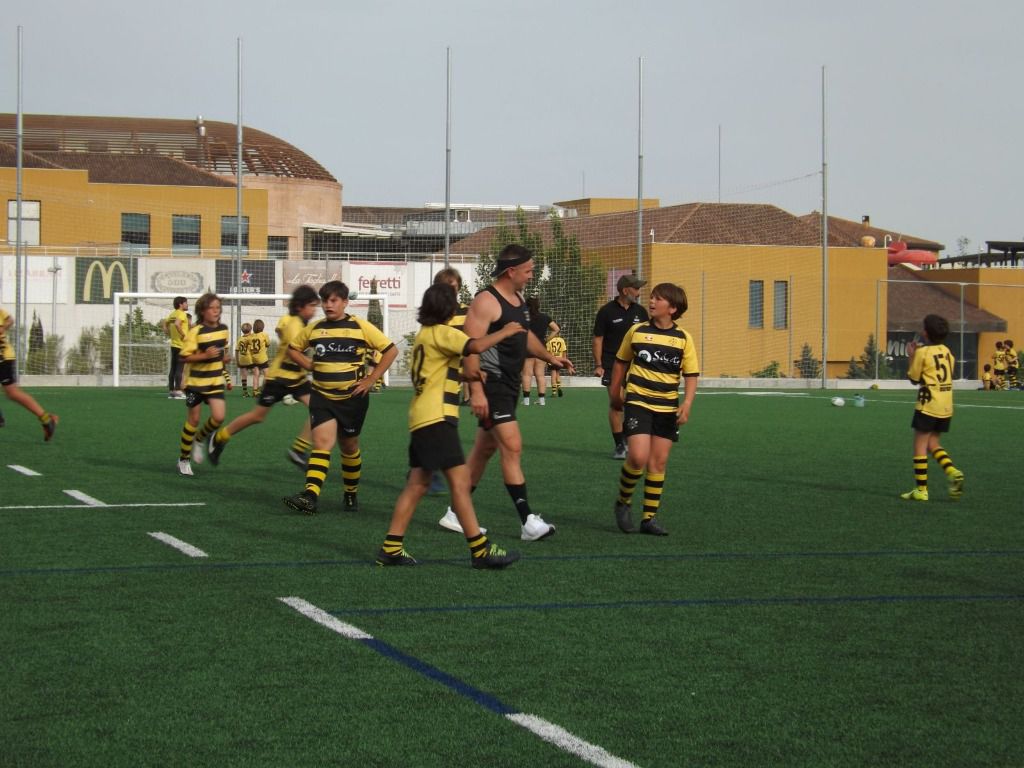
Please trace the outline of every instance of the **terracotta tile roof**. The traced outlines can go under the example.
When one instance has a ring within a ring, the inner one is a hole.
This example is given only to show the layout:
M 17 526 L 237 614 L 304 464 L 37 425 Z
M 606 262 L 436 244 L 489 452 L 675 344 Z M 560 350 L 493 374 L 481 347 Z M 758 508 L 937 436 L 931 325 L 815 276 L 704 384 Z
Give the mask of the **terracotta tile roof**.
M 17 150 L 16 145 L 0 142 L 0 167 L 10 167 L 15 168 L 17 165 Z M 22 168 L 58 168 L 54 164 L 32 153 L 23 150 L 22 157 Z
M 644 240 L 649 242 L 653 228 L 655 242 L 664 243 L 770 245 L 815 247 L 819 245 L 818 230 L 776 206 L 761 204 L 692 203 L 644 210 L 643 217 Z M 635 244 L 637 235 L 636 212 L 632 211 L 562 219 L 565 235 L 577 237 L 584 249 Z M 458 242 L 452 249 L 462 253 L 488 252 L 494 232 L 489 227 Z M 550 223 L 546 220 L 530 224 L 532 230 L 539 232 L 547 243 L 550 239 Z M 831 233 L 830 244 L 835 246 L 860 245 L 845 238 L 839 233 Z
M 909 250 L 927 250 L 937 252 L 946 249 L 944 244 L 895 230 L 886 229 L 833 216 L 828 216 L 829 223 L 830 241 L 834 232 L 855 244 L 859 245 L 861 237 L 866 235 L 874 237 L 876 241 L 876 247 L 884 247 L 887 237 L 892 241 L 902 241 L 907 243 Z M 810 225 L 820 232 L 820 212 L 813 212 L 800 217 L 801 220 Z
M 153 154 L 177 159 L 199 169 L 226 176 L 234 176 L 237 160 L 235 124 L 216 121 L 204 121 L 205 136 L 199 138 L 195 119 L 188 119 L 47 115 L 23 115 L 24 148 L 29 151 L 84 152 L 99 154 Z M 284 140 L 250 127 L 243 127 L 243 154 L 244 172 L 248 174 L 333 181 L 337 181 L 327 170 L 311 157 Z M 14 144 L 16 135 L 16 114 L 0 113 L 0 141 Z
M 890 281 L 887 285 L 887 327 L 889 331 L 919 331 L 925 315 L 932 313 L 945 317 L 949 322 L 953 332 L 959 332 L 960 302 L 958 298 L 920 276 L 917 271 L 898 265 L 889 268 L 888 277 Z M 1008 329 L 1006 320 L 984 310 L 965 300 L 964 305 L 964 333 L 988 332 L 1004 332 Z

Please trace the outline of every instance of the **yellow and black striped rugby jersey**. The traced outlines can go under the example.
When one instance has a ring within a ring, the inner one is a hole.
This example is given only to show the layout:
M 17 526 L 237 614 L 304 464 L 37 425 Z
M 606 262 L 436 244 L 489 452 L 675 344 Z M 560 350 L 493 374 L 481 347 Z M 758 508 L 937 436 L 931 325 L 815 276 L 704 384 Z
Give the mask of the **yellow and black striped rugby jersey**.
M 993 368 L 997 371 L 1002 371 L 1007 369 L 1007 360 L 1005 350 L 997 350 L 992 354 Z
M 250 343 L 249 351 L 252 365 L 261 365 L 269 361 L 269 336 L 263 331 L 257 333 L 253 333 Z
M 954 356 L 944 344 L 921 345 L 916 348 L 907 373 L 908 379 L 919 386 L 918 396 L 915 410 L 936 418 L 950 418 L 953 413 L 953 392 Z
M 415 392 L 409 408 L 409 430 L 413 431 L 439 422 L 458 423 L 461 388 L 459 377 L 462 359 L 470 340 L 462 330 L 446 325 L 422 326 L 414 339 L 412 359 L 411 376 Z
M 280 318 L 277 324 L 276 331 L 279 341 L 279 345 L 273 360 L 267 372 L 267 379 L 278 381 L 289 387 L 298 386 L 306 381 L 307 372 L 288 357 L 287 351 L 291 343 L 303 331 L 307 324 L 298 315 L 287 315 Z
M 463 329 L 468 311 L 468 305 L 459 303 L 458 308 L 452 318 L 448 322 L 448 326 L 461 330 Z
M 617 359 L 629 365 L 626 377 L 626 404 L 636 405 L 655 412 L 675 412 L 679 405 L 678 393 L 681 377 L 700 375 L 695 343 L 691 335 L 674 323 L 670 328 L 662 329 L 649 322 L 633 325 L 625 335 L 616 355 Z
M 6 331 L 6 327 L 10 316 L 3 308 L 0 308 L 0 360 L 5 361 L 13 361 L 15 358 L 15 353 L 13 345 L 9 341 Z
M 170 346 L 173 348 L 181 349 L 184 343 L 185 335 L 182 335 L 177 324 L 179 322 L 186 332 L 186 336 L 190 325 L 187 314 L 184 310 L 176 308 L 169 315 L 165 320 L 165 326 L 170 336 Z
M 224 366 L 223 355 L 206 360 L 189 362 L 184 388 L 195 390 L 208 395 L 224 392 Z M 186 337 L 181 353 L 183 357 L 203 351 L 214 345 L 225 351 L 229 346 L 229 332 L 226 325 L 220 324 L 214 327 L 196 326 L 191 329 Z
M 313 350 L 313 390 L 330 399 L 341 400 L 351 397 L 351 390 L 364 374 L 364 363 L 368 348 L 383 352 L 395 346 L 380 330 L 364 319 L 346 314 L 343 318 L 336 320 L 322 319 L 305 327 L 288 346 L 301 352 L 308 347 Z
M 253 334 L 243 334 L 236 343 L 235 352 L 235 361 L 239 368 L 249 367 L 253 364 L 250 353 L 251 343 L 253 338 Z
M 564 338 L 560 335 L 556 334 L 547 340 L 546 345 L 547 351 L 554 356 L 559 357 L 564 357 L 567 352 L 567 345 Z

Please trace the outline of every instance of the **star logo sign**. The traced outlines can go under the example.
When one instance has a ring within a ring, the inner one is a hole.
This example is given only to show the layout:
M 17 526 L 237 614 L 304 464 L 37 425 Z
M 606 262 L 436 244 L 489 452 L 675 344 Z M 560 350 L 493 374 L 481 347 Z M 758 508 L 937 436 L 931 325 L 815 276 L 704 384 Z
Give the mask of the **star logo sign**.
M 242 285 L 250 284 L 251 286 L 252 273 L 247 270 L 243 270 L 240 276 L 241 282 Z

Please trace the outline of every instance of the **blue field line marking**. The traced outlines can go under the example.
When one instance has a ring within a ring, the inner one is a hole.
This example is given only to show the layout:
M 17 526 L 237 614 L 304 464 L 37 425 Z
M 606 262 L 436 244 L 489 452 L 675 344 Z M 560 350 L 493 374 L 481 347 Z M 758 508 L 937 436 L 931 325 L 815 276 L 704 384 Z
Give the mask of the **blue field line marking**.
M 390 615 L 436 613 L 538 611 L 670 607 L 713 607 L 834 605 L 851 604 L 977 602 L 1011 602 L 1024 601 L 1024 594 L 996 594 L 992 595 L 876 595 L 710 598 L 696 598 L 653 600 L 631 600 L 592 602 L 450 606 L 437 606 L 390 608 L 357 608 L 328 611 L 331 615 L 339 618 L 360 615 Z
M 495 697 L 470 685 L 447 673 L 415 657 L 409 655 L 389 644 L 376 638 L 359 640 L 380 654 L 401 664 L 445 686 L 459 694 L 502 716 L 519 712 L 518 709 L 505 704 Z
M 828 551 L 745 553 L 740 552 L 659 554 L 655 553 L 550 555 L 530 556 L 524 562 L 599 561 L 608 560 L 639 561 L 683 561 L 805 559 L 848 559 L 902 557 L 1013 557 L 1024 556 L 1024 550 L 886 550 L 882 551 Z M 207 563 L 175 563 L 131 565 L 0 569 L 0 577 L 36 575 L 67 575 L 195 570 L 226 570 L 296 568 L 345 566 L 374 567 L 373 558 L 365 559 Z M 465 564 L 465 557 L 446 559 L 420 559 L 421 564 Z

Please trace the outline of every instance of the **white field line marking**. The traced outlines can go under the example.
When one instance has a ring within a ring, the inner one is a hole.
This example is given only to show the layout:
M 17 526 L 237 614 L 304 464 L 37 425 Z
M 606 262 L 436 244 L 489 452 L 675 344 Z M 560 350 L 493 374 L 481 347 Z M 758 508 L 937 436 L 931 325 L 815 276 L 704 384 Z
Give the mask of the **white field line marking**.
M 509 720 L 531 732 L 543 740 L 564 751 L 601 768 L 638 768 L 635 764 L 615 756 L 598 746 L 583 740 L 557 725 L 535 716 L 519 712 L 503 715 Z M 347 638 L 355 640 L 374 640 L 373 636 L 356 627 L 341 620 L 299 597 L 279 597 L 280 601 L 317 623 Z
M 636 768 L 635 764 L 613 755 L 602 748 L 579 738 L 557 725 L 535 716 L 523 713 L 506 714 L 507 719 L 515 723 L 562 750 L 578 757 L 587 762 L 602 768 Z
M 80 501 L 89 506 L 97 506 L 101 507 L 106 505 L 102 502 L 78 490 L 64 490 L 64 493 Z
M 153 507 L 182 507 L 205 506 L 205 502 L 175 503 L 149 503 L 143 502 L 138 503 L 104 504 L 100 505 L 103 509 L 126 508 Z M 63 505 L 22 505 L 0 506 L 0 511 L 10 510 L 33 509 L 95 509 L 97 505 L 79 505 L 65 504 Z
M 13 464 L 8 466 L 9 468 L 17 472 L 27 476 L 41 476 L 41 474 L 33 470 L 26 467 L 19 465 Z
M 163 532 L 148 532 L 148 535 L 180 551 L 186 555 L 195 558 L 208 557 L 207 553 L 175 537 Z

